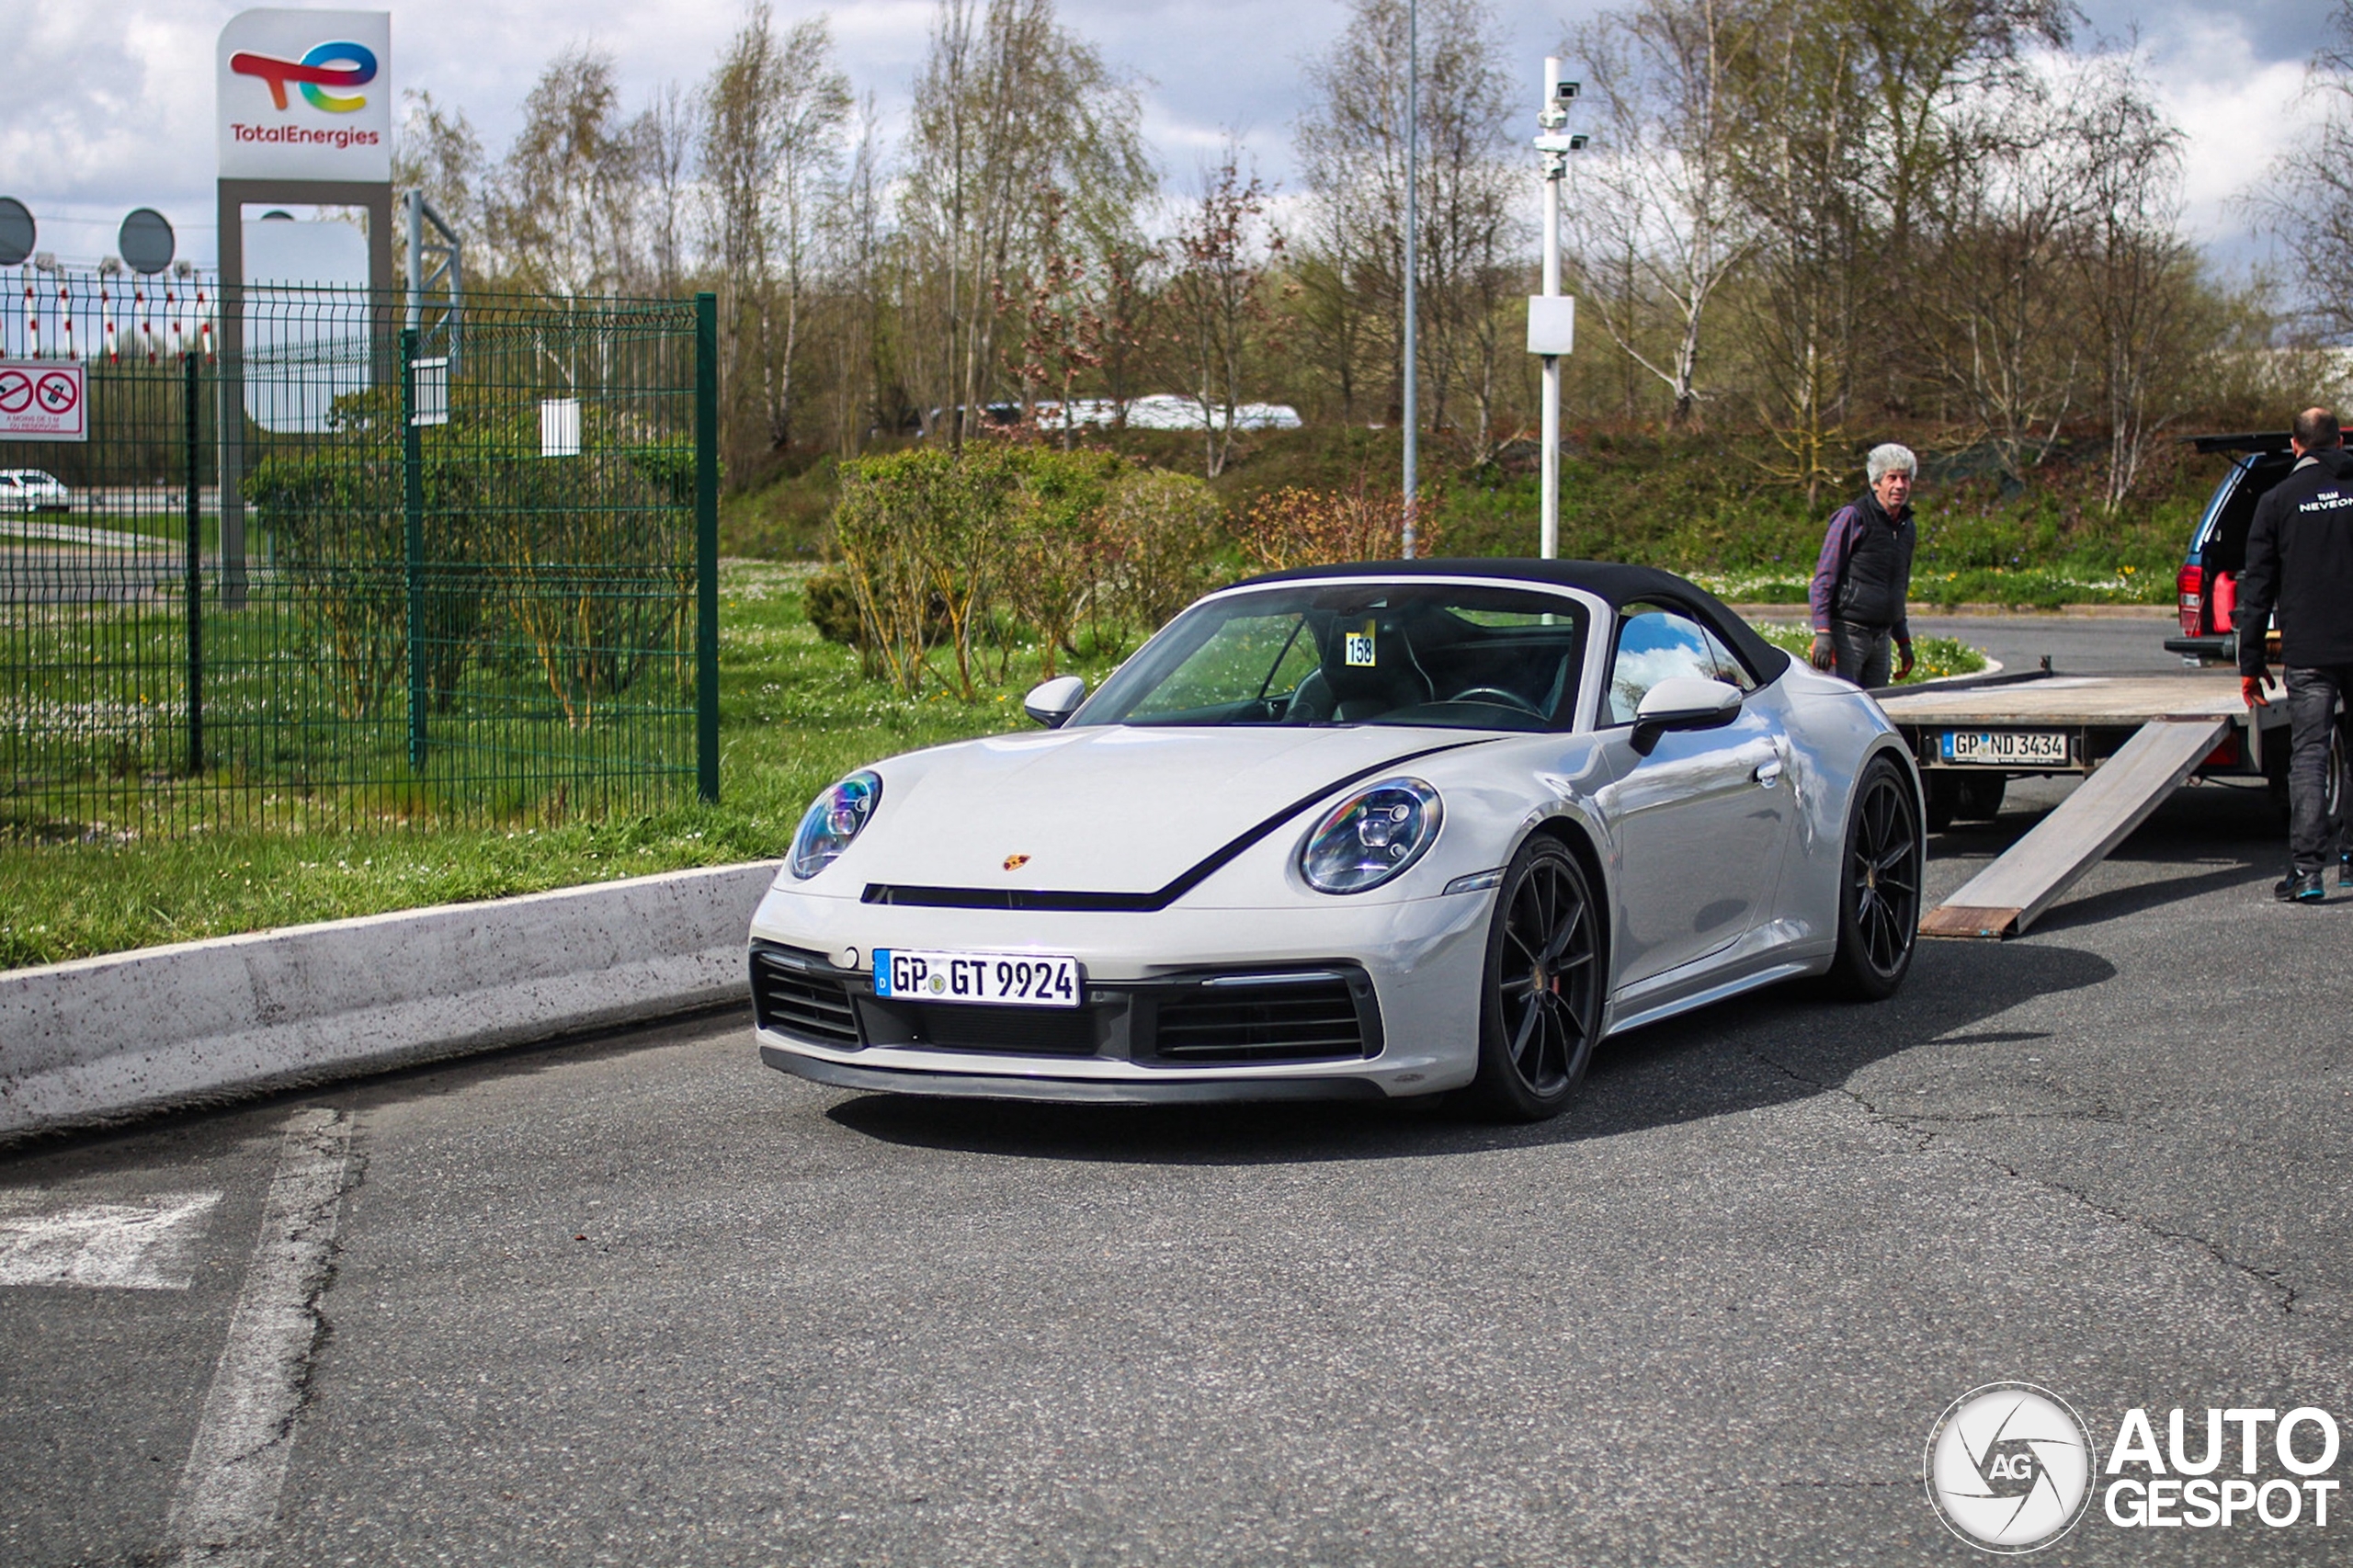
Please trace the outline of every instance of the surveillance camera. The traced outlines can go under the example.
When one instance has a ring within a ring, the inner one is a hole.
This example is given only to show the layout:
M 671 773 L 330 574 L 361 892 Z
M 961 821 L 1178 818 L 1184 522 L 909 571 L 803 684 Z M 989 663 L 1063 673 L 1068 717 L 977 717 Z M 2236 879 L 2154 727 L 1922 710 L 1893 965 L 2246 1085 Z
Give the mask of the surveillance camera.
M 1557 101 L 1565 102 L 1576 99 L 1580 95 L 1581 87 L 1579 82 L 1563 80 L 1556 83 L 1555 97 Z
M 1584 133 L 1572 133 L 1569 138 L 1569 150 L 1573 152 L 1582 151 L 1588 145 L 1589 136 Z

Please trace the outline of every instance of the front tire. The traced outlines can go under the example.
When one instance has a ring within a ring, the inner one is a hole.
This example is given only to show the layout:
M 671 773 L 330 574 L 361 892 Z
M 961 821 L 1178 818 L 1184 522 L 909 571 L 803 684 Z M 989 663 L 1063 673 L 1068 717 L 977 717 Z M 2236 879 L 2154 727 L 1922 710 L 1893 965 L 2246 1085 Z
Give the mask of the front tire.
M 1917 796 L 1906 771 L 1882 754 L 1867 764 L 1851 805 L 1840 868 L 1837 949 L 1828 977 L 1835 991 L 1859 999 L 1878 1000 L 1891 995 L 1901 986 L 1912 960 L 1921 914 L 1920 900 L 1925 861 L 1925 843 Z
M 1586 1073 L 1599 1029 L 1606 947 L 1602 914 L 1586 874 L 1575 857 L 1555 839 L 1540 835 L 1528 841 L 1508 867 L 1491 923 L 1484 966 L 1478 1071 L 1469 1096 L 1485 1113 L 1503 1120 L 1535 1121 L 1557 1115 L 1575 1096 Z

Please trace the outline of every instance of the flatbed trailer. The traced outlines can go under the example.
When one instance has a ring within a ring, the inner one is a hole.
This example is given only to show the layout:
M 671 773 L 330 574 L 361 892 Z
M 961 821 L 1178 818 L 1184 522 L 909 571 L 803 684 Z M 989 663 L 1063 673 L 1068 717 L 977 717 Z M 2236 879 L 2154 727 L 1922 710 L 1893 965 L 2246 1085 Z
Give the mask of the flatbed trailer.
M 2066 676 L 2048 669 L 1873 692 L 1919 762 L 1934 827 L 1959 816 L 1991 816 L 2009 777 L 2079 775 L 2086 781 L 2019 841 L 1922 920 L 1920 930 L 1929 936 L 1996 938 L 2023 933 L 2075 880 L 2109 852 L 2177 790 L 2192 778 L 2234 779 L 2283 792 L 2289 730 L 2283 703 L 2250 710 L 2234 673 L 2204 672 L 2140 676 Z

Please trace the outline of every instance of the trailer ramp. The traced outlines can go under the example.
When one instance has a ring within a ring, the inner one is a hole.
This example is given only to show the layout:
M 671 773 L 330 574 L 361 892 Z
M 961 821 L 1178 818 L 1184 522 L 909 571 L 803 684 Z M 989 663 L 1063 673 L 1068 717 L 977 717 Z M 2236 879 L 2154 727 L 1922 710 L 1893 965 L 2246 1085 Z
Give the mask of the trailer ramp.
M 2185 781 L 2233 726 L 2228 718 L 2200 716 L 2152 719 L 2035 827 L 1920 922 L 1923 936 L 1995 938 L 2021 934 L 2092 866 L 2103 858 Z

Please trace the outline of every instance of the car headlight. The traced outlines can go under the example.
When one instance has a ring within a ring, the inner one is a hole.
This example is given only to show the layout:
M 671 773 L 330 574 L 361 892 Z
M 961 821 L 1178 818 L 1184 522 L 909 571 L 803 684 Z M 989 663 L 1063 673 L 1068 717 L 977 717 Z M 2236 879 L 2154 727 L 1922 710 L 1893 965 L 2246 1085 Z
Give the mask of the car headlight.
M 882 783 L 877 773 L 863 769 L 827 788 L 813 801 L 796 831 L 788 863 L 792 876 L 804 880 L 815 875 L 842 853 L 870 820 L 881 793 Z
M 1378 783 L 1338 806 L 1309 836 L 1300 852 L 1300 869 L 1312 887 L 1327 893 L 1345 894 L 1368 891 L 1391 880 L 1413 865 L 1436 839 L 1442 819 L 1441 801 L 1435 789 L 1416 778 L 1397 778 Z

